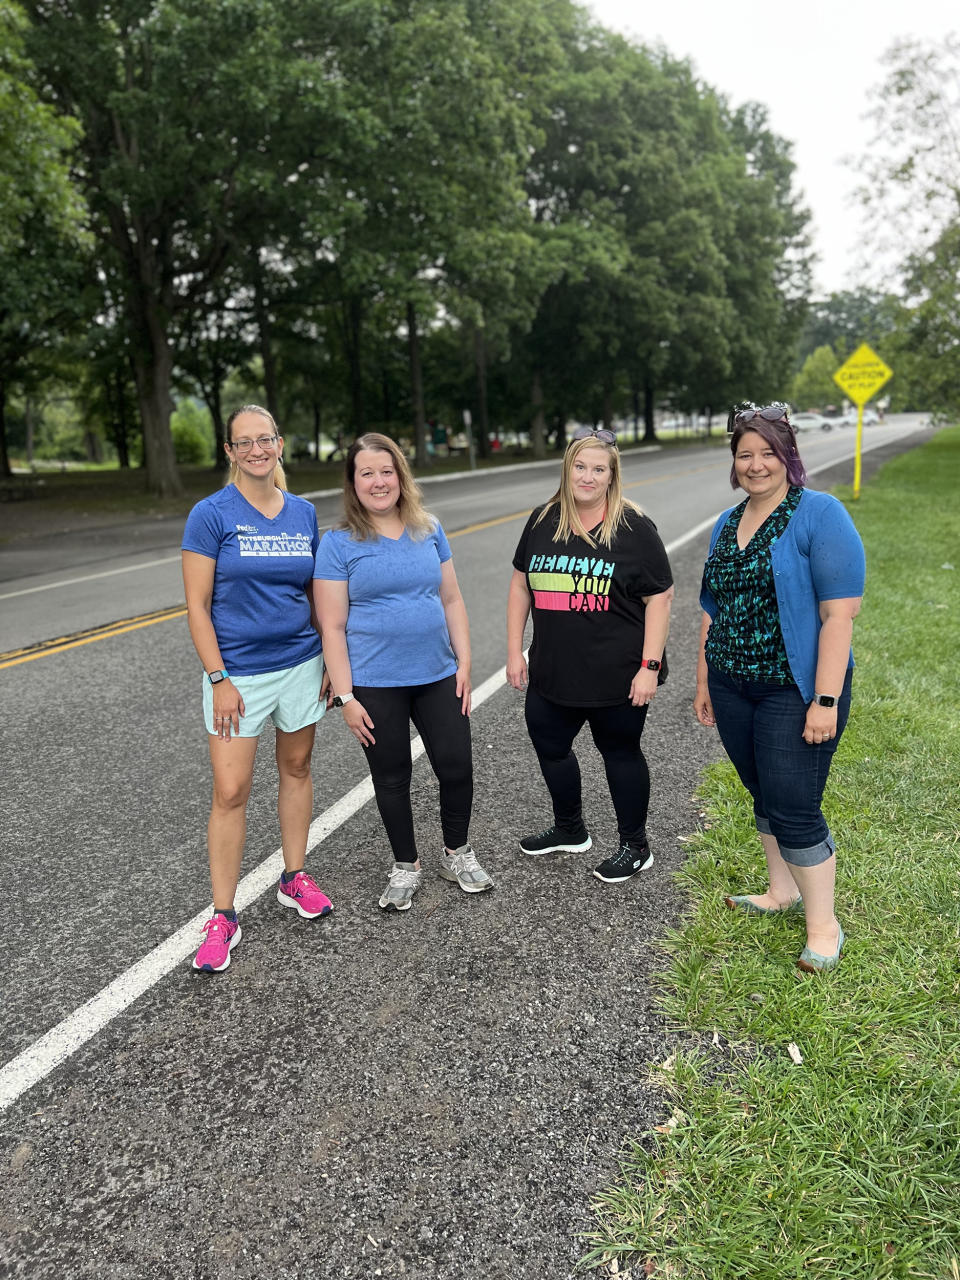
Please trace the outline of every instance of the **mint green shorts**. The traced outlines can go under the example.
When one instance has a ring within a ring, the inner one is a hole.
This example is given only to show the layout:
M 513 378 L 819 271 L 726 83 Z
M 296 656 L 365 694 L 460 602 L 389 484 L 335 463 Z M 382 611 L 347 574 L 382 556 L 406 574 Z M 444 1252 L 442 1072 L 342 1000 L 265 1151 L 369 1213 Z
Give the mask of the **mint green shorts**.
M 239 719 L 239 731 L 231 736 L 259 738 L 268 719 L 272 719 L 275 727 L 283 732 L 291 733 L 316 723 L 323 717 L 326 707 L 320 696 L 324 668 L 322 654 L 293 667 L 263 674 L 230 676 L 231 680 L 243 699 L 244 713 Z M 203 709 L 205 726 L 208 734 L 215 734 L 213 723 L 213 688 L 205 672 L 203 676 Z

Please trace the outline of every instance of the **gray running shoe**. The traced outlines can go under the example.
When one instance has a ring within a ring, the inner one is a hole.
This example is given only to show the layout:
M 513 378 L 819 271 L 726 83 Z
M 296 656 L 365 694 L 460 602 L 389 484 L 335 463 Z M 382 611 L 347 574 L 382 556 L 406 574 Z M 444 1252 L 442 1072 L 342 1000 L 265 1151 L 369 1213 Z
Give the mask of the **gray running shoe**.
M 467 844 L 460 847 L 451 855 L 447 855 L 445 850 L 441 857 L 439 873 L 442 878 L 458 883 L 463 891 L 469 893 L 477 893 L 494 887 L 494 882 L 487 872 L 481 867 L 471 846 Z
M 383 910 L 400 911 L 409 910 L 412 898 L 420 885 L 423 871 L 416 869 L 413 863 L 395 863 L 389 874 L 387 885 L 379 901 L 379 905 Z

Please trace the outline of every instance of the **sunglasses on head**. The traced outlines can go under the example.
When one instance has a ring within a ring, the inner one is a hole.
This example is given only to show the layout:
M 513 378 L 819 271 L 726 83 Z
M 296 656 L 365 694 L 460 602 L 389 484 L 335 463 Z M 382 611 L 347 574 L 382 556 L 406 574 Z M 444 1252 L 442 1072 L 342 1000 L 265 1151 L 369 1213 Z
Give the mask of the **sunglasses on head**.
M 783 425 L 790 426 L 787 409 L 782 405 L 773 404 L 759 409 L 755 408 L 747 408 L 731 411 L 727 423 L 727 431 L 731 434 L 737 425 L 746 424 L 758 417 L 773 425 Z
M 571 442 L 593 437 L 606 444 L 616 445 L 616 436 L 614 432 L 603 428 L 599 429 L 595 429 L 586 427 L 581 427 L 574 432 L 571 438 Z

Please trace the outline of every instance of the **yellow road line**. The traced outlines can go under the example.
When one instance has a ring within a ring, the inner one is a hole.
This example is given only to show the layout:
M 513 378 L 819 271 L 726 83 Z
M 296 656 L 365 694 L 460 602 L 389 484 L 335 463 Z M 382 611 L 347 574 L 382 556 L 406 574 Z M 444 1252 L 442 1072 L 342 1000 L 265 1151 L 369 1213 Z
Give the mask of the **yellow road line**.
M 0 670 L 64 652 L 97 641 L 125 634 L 161 622 L 186 616 L 187 609 L 183 606 L 175 606 L 164 610 L 119 621 L 70 636 L 62 637 L 24 649 L 10 651 L 0 655 Z

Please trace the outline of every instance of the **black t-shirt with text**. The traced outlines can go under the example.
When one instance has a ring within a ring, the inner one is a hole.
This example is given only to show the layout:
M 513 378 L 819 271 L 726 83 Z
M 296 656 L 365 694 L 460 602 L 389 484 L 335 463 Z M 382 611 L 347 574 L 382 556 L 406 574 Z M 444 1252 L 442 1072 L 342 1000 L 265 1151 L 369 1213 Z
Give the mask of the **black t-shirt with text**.
M 609 706 L 625 701 L 644 654 L 644 597 L 667 591 L 673 582 L 666 551 L 651 519 L 629 508 L 608 549 L 598 542 L 595 548 L 576 535 L 563 542 L 553 541 L 560 517 L 558 504 L 537 524 L 542 507 L 532 513 L 520 538 L 512 564 L 525 575 L 530 594 L 534 632 L 530 651 L 529 676 L 531 686 L 542 696 L 564 706 Z M 658 680 L 660 684 L 667 676 L 665 659 Z

